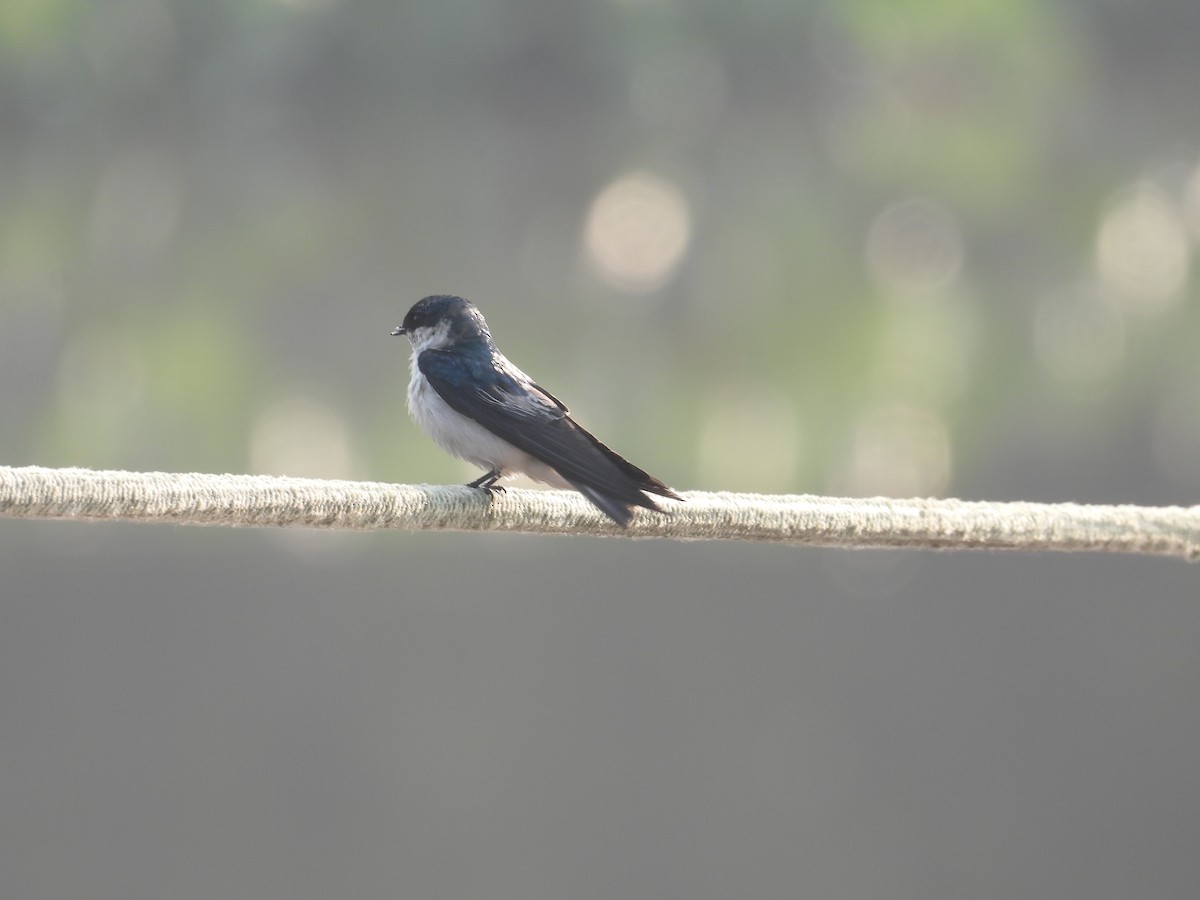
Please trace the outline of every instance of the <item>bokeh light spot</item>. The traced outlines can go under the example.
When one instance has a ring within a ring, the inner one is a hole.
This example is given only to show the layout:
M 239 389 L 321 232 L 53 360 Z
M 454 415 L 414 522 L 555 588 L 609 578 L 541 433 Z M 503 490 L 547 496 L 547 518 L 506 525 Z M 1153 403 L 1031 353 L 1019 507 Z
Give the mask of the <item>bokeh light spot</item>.
M 871 224 L 867 237 L 866 258 L 871 273 L 886 290 L 902 294 L 928 292 L 948 285 L 960 271 L 963 260 L 963 240 L 960 227 L 955 217 L 947 207 L 926 198 L 911 198 L 893 205 L 879 213 Z
M 856 496 L 920 497 L 941 495 L 949 485 L 952 469 L 952 454 L 948 430 L 941 417 L 930 411 L 899 405 L 891 405 L 867 412 L 859 421 L 848 465 L 841 475 L 835 492 Z
M 674 272 L 686 253 L 691 233 L 691 213 L 683 192 L 671 182 L 643 172 L 635 172 L 618 179 L 603 189 L 594 200 L 587 216 L 584 238 L 584 247 L 588 261 L 599 275 L 612 286 L 627 293 L 648 293 L 662 286 Z
M 260 415 L 253 429 L 250 450 L 251 464 L 254 472 L 299 477 L 326 478 L 351 478 L 355 472 L 349 427 L 342 417 L 325 404 L 308 396 L 298 396 L 277 403 Z
M 1128 189 L 1116 198 L 1102 219 L 1097 238 L 1096 255 L 1098 273 L 1104 289 L 1122 309 L 1132 312 L 1156 313 L 1168 309 L 1178 301 L 1187 282 L 1189 263 L 1189 243 L 1182 219 L 1163 193 L 1151 184 L 1143 182 Z

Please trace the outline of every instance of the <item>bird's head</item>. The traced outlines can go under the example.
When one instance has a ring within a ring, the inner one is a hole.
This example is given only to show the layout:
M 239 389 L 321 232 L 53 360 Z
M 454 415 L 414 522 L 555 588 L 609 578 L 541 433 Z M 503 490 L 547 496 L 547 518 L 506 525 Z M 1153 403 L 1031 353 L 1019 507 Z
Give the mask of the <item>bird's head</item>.
M 461 297 L 449 295 L 433 295 L 418 301 L 407 313 L 402 324 L 390 333 L 394 336 L 404 335 L 409 338 L 414 350 L 439 349 L 455 344 L 477 342 L 490 344 L 491 336 L 483 316 L 473 304 Z

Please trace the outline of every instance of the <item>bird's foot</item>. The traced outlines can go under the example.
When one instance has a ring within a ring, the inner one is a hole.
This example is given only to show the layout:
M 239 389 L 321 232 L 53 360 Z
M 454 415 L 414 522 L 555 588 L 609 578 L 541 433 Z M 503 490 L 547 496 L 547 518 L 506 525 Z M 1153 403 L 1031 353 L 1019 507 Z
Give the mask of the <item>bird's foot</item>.
M 483 490 L 490 494 L 503 493 L 505 488 L 494 483 L 501 477 L 501 473 L 498 469 L 493 469 L 474 481 L 470 482 L 466 486 Z

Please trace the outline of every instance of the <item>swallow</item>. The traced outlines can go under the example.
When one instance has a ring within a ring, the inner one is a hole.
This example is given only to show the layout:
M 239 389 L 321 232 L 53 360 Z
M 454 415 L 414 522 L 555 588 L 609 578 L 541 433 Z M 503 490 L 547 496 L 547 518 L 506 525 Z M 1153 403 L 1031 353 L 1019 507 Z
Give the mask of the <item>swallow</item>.
M 412 346 L 411 377 L 407 393 L 408 412 L 419 428 L 446 452 L 485 470 L 485 474 L 467 486 L 491 492 L 504 489 L 495 482 L 518 473 L 550 486 L 575 489 L 622 528 L 629 524 L 635 507 L 664 512 L 647 494 L 682 500 L 677 493 L 603 444 L 570 416 L 567 406 L 514 365 L 497 349 L 483 316 L 473 304 L 458 296 L 434 295 L 418 301 L 391 335 L 408 337 Z

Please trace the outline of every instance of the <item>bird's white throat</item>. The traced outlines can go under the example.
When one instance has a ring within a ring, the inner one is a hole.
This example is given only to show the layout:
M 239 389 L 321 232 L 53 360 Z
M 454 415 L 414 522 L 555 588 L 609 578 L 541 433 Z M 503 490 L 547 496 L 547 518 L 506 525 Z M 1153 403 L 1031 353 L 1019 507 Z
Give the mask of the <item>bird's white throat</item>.
M 434 325 L 421 327 L 407 333 L 413 349 L 414 358 L 422 352 L 431 349 L 441 349 L 451 344 L 450 331 L 450 320 L 442 320 Z

